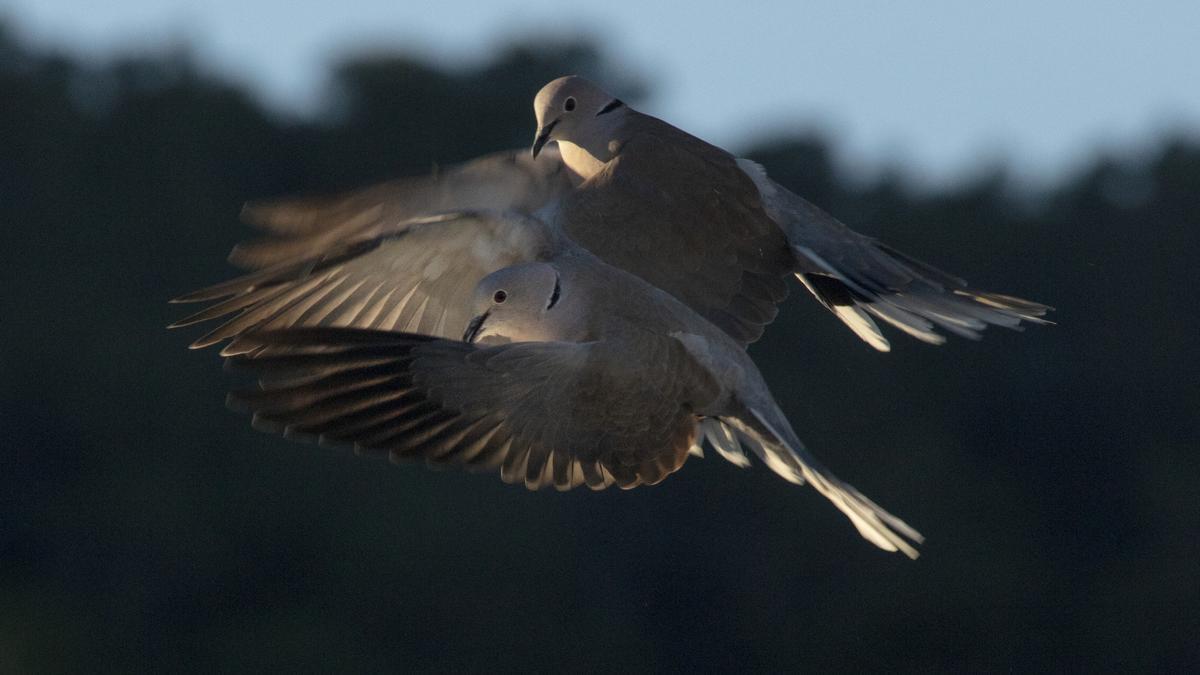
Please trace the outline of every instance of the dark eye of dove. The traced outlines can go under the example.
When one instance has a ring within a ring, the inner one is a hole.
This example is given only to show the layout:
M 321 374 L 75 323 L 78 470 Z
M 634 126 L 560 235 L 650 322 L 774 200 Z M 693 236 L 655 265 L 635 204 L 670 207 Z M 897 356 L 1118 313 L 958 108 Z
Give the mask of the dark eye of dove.
M 564 102 L 564 109 L 566 112 L 570 112 L 574 110 L 576 106 L 576 101 L 574 97 L 567 97 Z
M 493 302 L 497 304 L 503 304 L 507 299 L 508 295 L 506 291 L 502 290 L 497 290 L 493 295 Z

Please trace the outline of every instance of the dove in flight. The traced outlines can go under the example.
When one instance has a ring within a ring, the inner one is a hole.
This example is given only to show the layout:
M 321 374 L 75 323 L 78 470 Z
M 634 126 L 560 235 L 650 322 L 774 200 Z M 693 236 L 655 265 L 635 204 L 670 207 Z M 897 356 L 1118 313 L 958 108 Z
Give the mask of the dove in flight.
M 741 343 L 668 293 L 595 257 L 540 220 L 513 215 L 459 214 L 462 225 L 506 238 L 523 237 L 546 249 L 544 260 L 515 264 L 487 274 L 471 289 L 464 307 L 469 315 L 460 340 L 376 329 L 324 327 L 271 330 L 246 336 L 254 345 L 232 357 L 232 363 L 260 376 L 260 388 L 231 394 L 231 406 L 253 412 L 255 427 L 334 445 L 354 445 L 360 452 L 386 454 L 396 461 L 417 460 L 475 470 L 498 470 L 505 481 L 566 490 L 582 485 L 597 489 L 655 484 L 677 470 L 702 443 L 742 466 L 748 449 L 788 482 L 810 484 L 847 516 L 863 536 L 877 546 L 916 558 L 921 535 L 829 472 L 802 446 Z
M 465 240 L 457 229 L 424 227 L 442 212 L 482 209 L 536 215 L 605 261 L 669 293 L 745 345 L 757 340 L 787 294 L 786 278 L 795 275 L 816 298 L 870 345 L 885 352 L 891 347 L 874 320 L 882 320 L 927 343 L 944 342 L 937 328 L 974 339 L 989 323 L 1017 329 L 1022 321 L 1044 323 L 1045 305 L 972 289 L 966 283 L 856 232 L 771 180 L 762 168 L 633 109 L 585 79 L 572 76 L 551 81 L 535 97 L 537 132 L 531 153 L 499 152 L 429 176 L 397 180 L 332 198 L 287 200 L 247 205 L 243 217 L 267 231 L 269 236 L 236 246 L 229 260 L 250 273 L 179 298 L 175 301 L 214 303 L 175 325 L 223 318 L 225 322 L 193 344 L 197 348 L 229 340 L 224 353 L 237 352 L 239 337 L 253 330 L 291 326 L 346 326 L 453 336 L 464 329 L 463 298 L 484 275 L 508 265 L 538 260 L 542 254 L 517 239 Z
M 975 340 L 988 324 L 1017 328 L 1022 320 L 1040 324 L 1050 307 L 1004 295 L 974 290 L 963 281 L 852 230 L 807 201 L 771 180 L 762 166 L 736 157 L 663 121 L 634 110 L 583 77 L 569 76 L 550 81 L 535 97 L 534 108 L 538 126 L 531 152 L 535 157 L 549 141 L 557 141 L 563 163 L 578 179 L 580 186 L 566 197 L 567 206 L 559 211 L 561 227 L 581 245 L 606 260 L 665 288 L 672 288 L 670 277 L 681 272 L 669 265 L 662 267 L 642 261 L 648 248 L 670 240 L 672 253 L 698 256 L 704 266 L 711 264 L 705 256 L 725 255 L 725 269 L 795 275 L 818 300 L 872 347 L 887 352 L 891 346 L 872 318 L 878 318 L 923 341 L 936 345 L 945 341 L 935 327 Z M 731 314 L 740 319 L 762 317 L 738 299 L 762 302 L 772 299 L 743 274 L 742 285 L 733 295 Z M 591 221 L 620 222 L 606 232 Z M 728 277 L 713 276 L 708 283 L 729 283 Z

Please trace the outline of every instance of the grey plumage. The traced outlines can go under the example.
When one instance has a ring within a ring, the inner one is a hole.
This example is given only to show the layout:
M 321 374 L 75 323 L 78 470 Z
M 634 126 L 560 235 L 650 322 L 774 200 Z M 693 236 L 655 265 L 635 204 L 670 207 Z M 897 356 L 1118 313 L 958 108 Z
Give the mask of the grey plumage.
M 480 348 L 464 343 L 400 333 L 335 329 L 309 329 L 262 335 L 264 344 L 290 347 L 285 354 L 242 356 L 237 363 L 277 377 L 266 389 L 235 394 L 233 404 L 254 411 L 261 429 L 315 437 L 329 444 L 352 443 L 365 453 L 385 453 L 397 461 L 421 459 L 431 464 L 500 471 L 504 481 L 522 483 L 531 489 L 550 486 L 563 490 L 585 484 L 596 490 L 615 484 L 623 488 L 656 483 L 681 466 L 689 448 L 692 420 L 687 405 L 711 395 L 712 385 L 701 371 L 693 378 L 647 379 L 646 372 L 688 372 L 678 364 L 686 355 L 678 343 L 665 338 L 637 352 L 616 352 L 620 345 L 555 342 L 511 343 Z M 609 392 L 602 405 L 579 411 L 580 392 Z M 278 369 L 301 368 L 297 383 L 278 378 Z M 321 352 L 306 351 L 308 346 L 320 346 Z
M 974 339 L 990 324 L 1019 329 L 1021 322 L 1042 323 L 1049 306 L 970 288 L 965 282 L 860 234 L 773 182 L 761 168 L 626 106 L 584 79 L 562 77 L 543 88 L 534 102 L 538 126 L 533 152 L 497 153 L 424 177 L 394 181 L 337 197 L 248 204 L 242 216 L 268 234 L 234 248 L 229 260 L 249 273 L 181 297 L 175 301 L 211 303 L 172 327 L 222 320 L 192 347 L 226 343 L 221 352 L 261 375 L 262 389 L 232 399 L 255 413 L 255 427 L 435 464 L 499 470 L 503 479 L 532 487 L 628 487 L 659 482 L 705 446 L 741 467 L 752 453 L 790 482 L 811 484 L 841 510 L 872 543 L 915 557 L 920 535 L 831 474 L 802 447 L 744 350 L 775 317 L 791 275 L 861 338 L 880 351 L 890 349 L 877 320 L 933 345 L 944 342 L 943 331 Z M 520 290 L 501 308 L 511 289 L 490 286 L 502 282 Z
M 496 237 L 466 245 L 450 228 L 424 229 L 414 237 L 415 224 L 444 212 L 509 211 L 541 218 L 600 258 L 665 290 L 744 344 L 757 340 L 787 293 L 786 277 L 794 274 L 818 300 L 875 349 L 889 349 L 877 319 L 932 345 L 945 341 L 939 330 L 975 339 L 988 324 L 1017 328 L 1021 322 L 1044 323 L 1045 305 L 971 289 L 965 282 L 854 232 L 819 209 L 774 183 L 761 168 L 625 105 L 612 106 L 614 98 L 586 80 L 571 77 L 553 81 L 540 92 L 534 104 L 542 142 L 558 142 L 533 158 L 523 152 L 496 153 L 428 176 L 393 181 L 338 197 L 248 204 L 242 215 L 269 235 L 237 246 L 229 259 L 254 272 L 177 299 L 181 302 L 217 302 L 181 323 L 225 318 L 227 323 L 195 343 L 197 347 L 235 338 L 255 330 L 288 326 L 337 325 L 416 331 L 452 337 L 460 328 L 455 299 L 487 273 L 516 262 L 540 259 L 532 244 L 520 251 Z M 575 100 L 571 112 L 562 108 L 566 98 Z
M 1040 324 L 1049 323 L 1042 317 L 1053 308 L 1042 304 L 970 288 L 967 283 L 880 242 L 855 232 L 811 203 L 772 181 L 762 168 L 747 160 L 739 160 L 739 165 L 755 181 L 767 212 L 785 231 L 796 257 L 796 276 L 814 296 L 872 346 L 885 352 L 891 347 L 871 317 L 877 318 L 926 343 L 941 344 L 945 338 L 934 330 L 938 328 L 969 339 L 980 339 L 980 332 L 990 324 L 1018 330 L 1022 321 Z
M 879 546 L 915 557 L 920 535 L 831 474 L 802 447 L 740 343 L 666 293 L 563 240 L 548 262 L 520 264 L 486 276 L 474 290 L 469 306 L 479 319 L 474 344 L 397 332 L 325 327 L 254 333 L 256 348 L 236 355 L 232 363 L 254 370 L 262 379 L 262 388 L 234 395 L 232 403 L 254 413 L 256 427 L 335 444 L 351 444 L 367 453 L 385 453 L 397 461 L 422 459 L 428 463 L 497 470 L 505 481 L 566 490 L 583 484 L 595 489 L 655 484 L 681 467 L 695 445 L 704 442 L 735 464 L 744 466 L 749 451 L 790 482 L 811 484 L 847 515 L 865 537 Z
M 192 348 L 202 348 L 234 337 L 222 354 L 233 354 L 251 344 L 248 332 L 298 326 L 340 326 L 402 331 L 449 337 L 461 335 L 468 319 L 468 301 L 475 284 L 485 275 L 507 265 L 539 259 L 554 247 L 556 231 L 529 217 L 494 218 L 468 212 L 407 219 L 391 227 L 376 225 L 330 252 L 328 259 L 279 261 L 260 271 L 179 299 L 188 302 L 227 298 L 172 325 L 176 327 L 233 315 L 230 319 L 193 343 Z

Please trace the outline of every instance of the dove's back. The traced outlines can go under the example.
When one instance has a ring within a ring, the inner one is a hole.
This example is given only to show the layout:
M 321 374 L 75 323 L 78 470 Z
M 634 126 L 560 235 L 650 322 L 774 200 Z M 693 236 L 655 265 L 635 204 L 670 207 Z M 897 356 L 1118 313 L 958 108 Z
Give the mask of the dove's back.
M 563 196 L 556 222 L 573 240 L 608 263 L 633 274 L 671 294 L 745 345 L 758 339 L 777 313 L 776 305 L 787 296 L 786 277 L 794 268 L 793 255 L 782 230 L 765 212 L 753 181 L 739 168 L 733 156 L 655 118 L 629 110 L 615 155 L 600 171 Z

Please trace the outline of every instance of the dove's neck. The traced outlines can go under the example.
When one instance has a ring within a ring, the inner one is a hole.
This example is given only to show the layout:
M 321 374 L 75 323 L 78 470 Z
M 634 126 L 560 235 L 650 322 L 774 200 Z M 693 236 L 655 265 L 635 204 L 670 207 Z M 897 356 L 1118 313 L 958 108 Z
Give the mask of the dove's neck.
M 583 180 L 587 180 L 601 171 L 605 165 L 620 151 L 621 142 L 617 140 L 625 137 L 620 133 L 629 111 L 623 107 L 612 113 L 593 119 L 584 133 L 577 133 L 571 140 L 559 139 L 558 143 L 563 163 Z
M 558 144 L 563 163 L 582 180 L 586 180 L 598 173 L 611 157 L 610 153 L 606 158 L 603 152 L 596 152 L 567 141 L 559 140 Z

